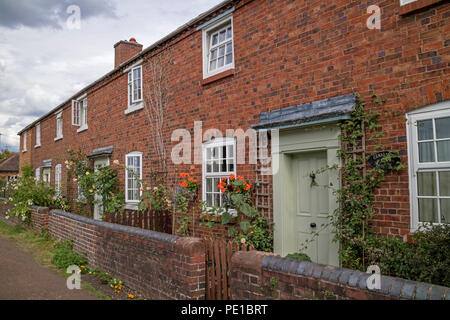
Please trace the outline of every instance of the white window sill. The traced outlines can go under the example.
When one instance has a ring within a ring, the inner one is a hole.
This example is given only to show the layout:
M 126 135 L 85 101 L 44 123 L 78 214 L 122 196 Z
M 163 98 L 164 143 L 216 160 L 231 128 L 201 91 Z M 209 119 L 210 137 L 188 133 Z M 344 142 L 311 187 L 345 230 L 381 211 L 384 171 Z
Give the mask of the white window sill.
M 27 150 L 22 150 L 22 154 L 23 153 L 27 152 Z
M 34 148 L 38 148 L 42 146 L 39 144 L 40 145 L 35 145 Z
M 79 133 L 87 130 L 88 128 L 88 126 L 86 125 L 84 126 L 83 126 L 78 129 L 77 128 L 77 133 Z
M 234 70 L 234 63 L 233 63 L 229 65 L 215 70 L 211 72 L 208 72 L 203 75 L 203 80 L 205 80 L 212 77 L 219 75 L 225 72 L 230 70 Z
M 129 203 L 131 202 L 125 204 L 125 209 L 129 210 L 133 210 L 138 211 L 138 204 L 140 203 Z
M 54 140 L 55 142 L 59 140 L 63 139 L 62 135 L 61 137 L 56 137 Z
M 136 111 L 140 110 L 144 108 L 144 106 L 143 102 L 139 102 L 139 103 L 134 104 L 128 107 L 129 108 L 124 111 L 125 114 L 129 114 Z

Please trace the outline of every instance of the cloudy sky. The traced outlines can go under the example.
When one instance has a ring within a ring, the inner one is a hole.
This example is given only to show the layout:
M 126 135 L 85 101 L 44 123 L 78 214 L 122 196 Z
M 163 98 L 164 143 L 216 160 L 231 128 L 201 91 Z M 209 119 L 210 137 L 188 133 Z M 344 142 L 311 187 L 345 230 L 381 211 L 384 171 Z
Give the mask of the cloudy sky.
M 0 0 L 0 131 L 1 137 L 0 150 L 6 146 L 17 151 L 19 140 L 17 134 L 21 129 L 66 100 L 76 92 L 113 69 L 114 61 L 113 46 L 116 42 L 134 37 L 145 48 L 203 12 L 223 1 L 221 0 L 123 0 Z M 77 12 L 72 10 L 74 4 L 80 8 L 81 20 L 80 29 L 74 23 Z

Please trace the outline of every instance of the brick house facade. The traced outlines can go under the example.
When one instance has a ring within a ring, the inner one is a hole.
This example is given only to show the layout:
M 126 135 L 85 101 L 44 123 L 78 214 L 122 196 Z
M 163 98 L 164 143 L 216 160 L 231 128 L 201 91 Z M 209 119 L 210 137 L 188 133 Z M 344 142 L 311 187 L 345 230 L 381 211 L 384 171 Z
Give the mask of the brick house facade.
M 143 179 L 150 179 L 151 171 L 160 168 L 147 112 L 139 100 L 144 99 L 152 81 L 151 61 L 162 56 L 170 97 L 164 130 L 168 155 L 167 180 L 170 186 L 176 186 L 179 172 L 193 169 L 198 180 L 202 182 L 203 164 L 173 164 L 170 160 L 170 151 L 178 142 L 171 142 L 172 131 L 186 127 L 194 138 L 194 121 L 202 121 L 203 132 L 213 127 L 224 133 L 228 128 L 245 130 L 262 124 L 263 114 L 296 106 L 304 107 L 313 102 L 329 101 L 358 92 L 367 101 L 374 93 L 387 100 L 382 110 L 378 106 L 369 104 L 365 108 L 381 111 L 380 122 L 384 137 L 367 141 L 367 151 L 375 151 L 375 145 L 380 144 L 387 150 L 398 150 L 404 163 L 410 166 L 399 173 L 390 174 L 375 195 L 377 212 L 372 222 L 375 231 L 380 234 L 405 237 L 417 228 L 419 221 L 418 207 L 428 208 L 430 200 L 440 223 L 448 215 L 445 194 L 428 200 L 417 200 L 416 172 L 421 169 L 422 159 L 415 162 L 415 148 L 419 145 L 421 154 L 428 150 L 407 123 L 407 119 L 432 120 L 432 129 L 442 131 L 440 136 L 425 137 L 426 142 L 440 146 L 446 143 L 445 125 L 450 107 L 449 73 L 450 53 L 450 4 L 444 1 L 417 1 L 390 0 L 377 3 L 381 10 L 381 30 L 368 28 L 366 22 L 372 14 L 367 12 L 368 1 L 312 1 L 228 0 L 196 18 L 143 51 L 134 39 L 117 43 L 114 70 L 79 92 L 21 131 L 21 150 L 23 150 L 23 135 L 27 136 L 26 152 L 21 152 L 21 165 L 29 162 L 42 178 L 44 167 L 54 184 L 56 165 L 62 164 L 61 177 L 63 190 L 68 190 L 64 165 L 67 149 L 81 149 L 88 155 L 106 148 L 111 162 L 117 159 L 124 164 L 127 155 L 137 151 L 141 154 Z M 275 237 L 281 237 L 276 221 L 283 221 L 279 206 L 279 190 L 273 187 L 270 177 L 262 210 L 275 224 Z M 84 127 L 72 125 L 73 100 L 87 102 L 87 123 Z M 238 164 L 234 171 L 254 183 L 257 178 L 254 164 Z M 218 56 L 212 57 L 213 38 L 218 30 Z M 227 40 L 231 29 L 232 55 L 228 57 Z M 275 250 L 286 253 L 283 240 L 279 240 Z M 438 156 L 444 164 L 447 156 L 444 145 Z M 120 184 L 125 186 L 125 173 L 119 168 Z M 329 118 L 320 125 L 332 125 L 338 120 Z M 62 123 L 61 137 L 57 137 L 57 121 Z M 225 44 L 223 60 L 220 60 L 221 43 Z M 436 123 L 435 114 L 439 114 L 444 124 Z M 427 169 L 444 168 L 439 162 Z M 203 229 L 197 225 L 195 231 L 197 236 Z M 130 105 L 129 85 L 131 81 L 132 96 Z M 40 138 L 39 144 L 35 143 L 38 129 Z M 198 196 L 204 196 L 202 185 Z M 440 206 L 434 208 L 435 200 Z

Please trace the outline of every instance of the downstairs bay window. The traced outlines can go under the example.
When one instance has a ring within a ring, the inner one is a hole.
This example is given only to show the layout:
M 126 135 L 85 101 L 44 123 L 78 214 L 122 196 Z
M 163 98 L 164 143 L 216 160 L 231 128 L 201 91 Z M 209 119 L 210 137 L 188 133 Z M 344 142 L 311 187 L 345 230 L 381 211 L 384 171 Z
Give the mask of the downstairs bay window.
M 412 222 L 412 229 L 415 230 L 425 223 L 439 224 L 442 223 L 450 223 L 450 103 L 448 101 L 413 112 L 408 115 L 409 152 L 411 196 Z

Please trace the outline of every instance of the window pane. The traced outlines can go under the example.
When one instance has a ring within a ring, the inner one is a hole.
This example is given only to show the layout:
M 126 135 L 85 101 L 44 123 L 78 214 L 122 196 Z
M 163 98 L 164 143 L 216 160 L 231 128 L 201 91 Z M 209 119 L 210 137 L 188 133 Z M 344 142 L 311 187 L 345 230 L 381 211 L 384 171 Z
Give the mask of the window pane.
M 217 60 L 213 60 L 215 61 L 211 61 L 210 64 L 210 70 L 215 70 L 216 68 L 216 64 Z
M 439 172 L 439 186 L 440 196 L 450 196 L 450 171 L 443 171 Z
M 224 57 L 222 57 L 218 59 L 218 66 L 219 68 L 224 66 Z
M 436 188 L 436 172 L 418 172 L 417 178 L 418 190 L 418 195 L 421 196 L 435 196 L 437 195 Z
M 230 39 L 232 36 L 232 29 L 230 26 L 227 30 L 227 39 Z
M 432 121 L 431 119 L 429 120 L 425 120 L 417 121 L 418 133 L 418 140 L 428 140 L 433 139 L 433 128 Z
M 227 164 L 226 160 L 220 160 L 220 165 L 221 163 L 220 168 L 221 166 L 221 172 L 226 172 L 227 170 Z
M 219 37 L 219 42 L 223 42 L 225 40 L 226 32 L 225 30 L 224 30 L 220 32 Z
M 207 163 L 206 168 L 206 169 L 208 173 L 213 172 L 211 171 L 212 169 L 211 163 Z
M 218 34 L 214 34 L 212 37 L 212 45 L 216 45 L 218 42 Z
M 418 199 L 419 209 L 419 221 L 422 222 L 438 222 L 437 213 L 437 199 Z
M 218 161 L 214 161 L 213 164 L 213 172 L 219 172 L 219 166 Z
M 208 193 L 207 195 L 206 193 L 206 201 L 209 206 L 213 206 L 212 199 L 212 194 Z
M 435 119 L 436 131 L 436 138 L 439 139 L 446 138 L 450 138 L 450 117 L 447 117 L 443 118 Z
M 434 152 L 434 143 L 432 142 L 423 142 L 425 143 L 420 143 L 418 144 L 419 150 L 419 162 L 433 162 L 435 161 Z
M 206 192 L 210 193 L 211 191 L 212 193 L 212 188 L 213 180 L 211 178 L 207 178 L 206 181 Z
M 217 49 L 215 49 L 211 51 L 211 60 L 215 60 L 217 57 Z
M 450 161 L 450 140 L 446 140 L 448 141 L 438 141 L 437 143 L 438 162 Z
M 234 165 L 235 164 L 231 163 L 227 166 L 229 167 L 229 171 L 234 171 Z
M 229 145 L 227 146 L 228 152 L 228 156 L 229 158 L 233 158 L 233 145 Z
M 232 52 L 232 43 L 231 42 L 227 44 L 226 48 L 226 52 L 227 54 Z
M 226 57 L 226 64 L 228 64 L 232 63 L 232 54 L 228 54 Z
M 225 54 L 225 46 L 220 46 L 219 49 L 219 57 L 223 57 Z
M 440 205 L 441 215 L 441 222 L 444 223 L 450 223 L 450 199 L 441 199 Z

